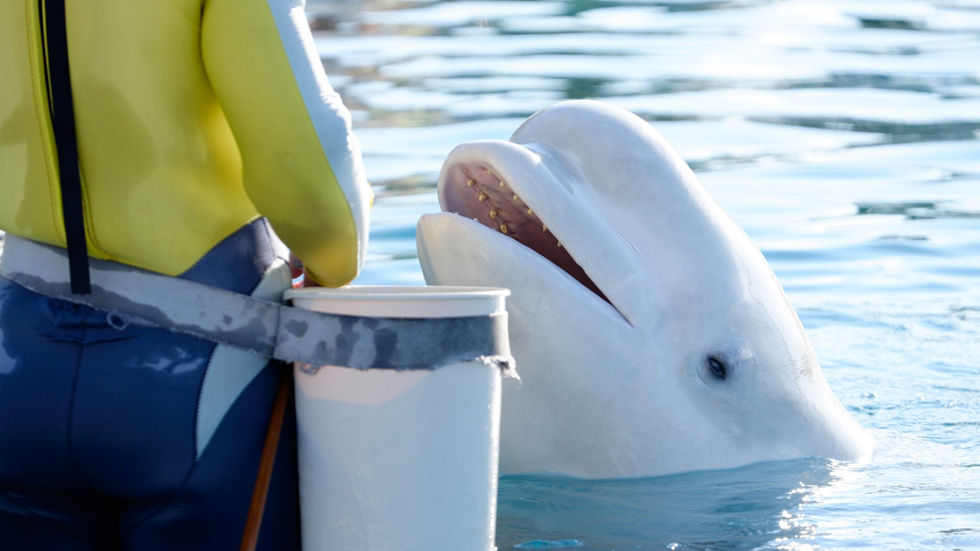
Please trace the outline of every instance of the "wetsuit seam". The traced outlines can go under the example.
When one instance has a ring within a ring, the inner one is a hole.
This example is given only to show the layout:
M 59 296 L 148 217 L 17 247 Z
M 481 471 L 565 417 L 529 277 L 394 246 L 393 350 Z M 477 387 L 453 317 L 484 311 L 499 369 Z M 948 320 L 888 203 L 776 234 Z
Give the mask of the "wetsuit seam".
M 79 161 L 79 177 L 80 191 L 84 213 L 84 220 L 88 221 L 84 225 L 85 234 L 91 248 L 89 256 L 98 256 L 109 260 L 116 261 L 115 257 L 107 253 L 104 247 L 102 247 L 97 238 L 94 223 L 90 199 L 86 191 L 85 180 L 81 161 Z
M 66 434 L 68 458 L 70 463 L 87 485 L 92 486 L 80 464 L 78 463 L 73 442 L 73 434 L 75 429 L 76 411 L 78 389 L 78 385 L 80 377 L 84 351 L 84 346 L 78 343 L 78 352 L 76 356 L 75 367 L 75 371 L 72 383 L 68 414 Z M 84 342 L 87 335 L 87 328 L 82 328 L 82 342 Z

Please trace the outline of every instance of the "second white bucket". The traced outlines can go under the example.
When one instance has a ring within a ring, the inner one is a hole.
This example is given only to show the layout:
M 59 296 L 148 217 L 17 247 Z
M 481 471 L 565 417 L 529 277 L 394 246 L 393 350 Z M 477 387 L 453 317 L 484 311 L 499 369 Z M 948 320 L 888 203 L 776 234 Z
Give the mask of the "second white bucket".
M 299 456 L 302 536 L 304 551 L 363 550 L 367 551 L 494 550 L 501 369 L 475 359 L 419 369 L 358 369 L 341 365 L 295 369 Z M 295 307 L 337 315 L 392 318 L 452 318 L 504 315 L 506 289 L 447 287 L 353 287 L 337 289 L 302 289 L 285 292 Z

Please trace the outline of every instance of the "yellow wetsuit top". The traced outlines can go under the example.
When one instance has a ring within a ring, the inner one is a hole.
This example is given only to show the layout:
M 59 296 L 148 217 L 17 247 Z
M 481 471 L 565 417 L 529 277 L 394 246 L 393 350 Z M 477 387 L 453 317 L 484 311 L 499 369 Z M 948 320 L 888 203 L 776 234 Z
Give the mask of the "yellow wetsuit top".
M 304 0 L 66 0 L 66 21 L 89 255 L 172 275 L 182 273 L 222 239 L 259 216 L 265 216 L 289 248 L 304 261 L 309 276 L 322 285 L 342 285 L 357 275 L 366 245 L 370 195 L 348 111 L 328 83 L 303 10 Z M 56 154 L 48 107 L 45 54 L 38 0 L 3 0 L 0 4 L 0 230 L 54 245 L 65 246 Z

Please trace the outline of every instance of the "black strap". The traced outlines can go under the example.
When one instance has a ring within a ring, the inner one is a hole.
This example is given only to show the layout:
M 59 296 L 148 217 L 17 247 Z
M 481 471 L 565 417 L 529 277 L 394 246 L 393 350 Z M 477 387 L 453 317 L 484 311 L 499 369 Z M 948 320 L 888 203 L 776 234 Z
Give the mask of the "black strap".
M 71 288 L 73 294 L 89 294 L 91 290 L 82 198 L 82 191 L 79 167 L 72 93 L 70 77 L 65 18 L 65 0 L 44 0 L 44 24 L 47 43 L 51 116 L 58 157 L 63 218 L 66 236 Z

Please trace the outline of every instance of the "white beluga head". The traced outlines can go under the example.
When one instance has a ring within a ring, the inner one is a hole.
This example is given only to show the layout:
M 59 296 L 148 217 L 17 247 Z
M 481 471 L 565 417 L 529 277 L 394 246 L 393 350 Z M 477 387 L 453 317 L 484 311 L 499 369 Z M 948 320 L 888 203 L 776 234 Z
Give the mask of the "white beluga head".
M 623 110 L 594 101 L 571 101 L 543 110 L 526 121 L 508 141 L 485 141 L 462 144 L 449 155 L 439 179 L 439 199 L 445 213 L 423 216 L 418 227 L 419 257 L 428 283 L 509 287 L 510 339 L 522 382 L 505 388 L 501 424 L 501 472 L 555 472 L 584 477 L 641 477 L 689 470 L 727 468 L 764 460 L 817 456 L 853 461 L 870 455 L 873 442 L 836 399 L 825 380 L 801 324 L 764 257 L 732 219 L 712 200 L 686 164 L 646 122 Z

